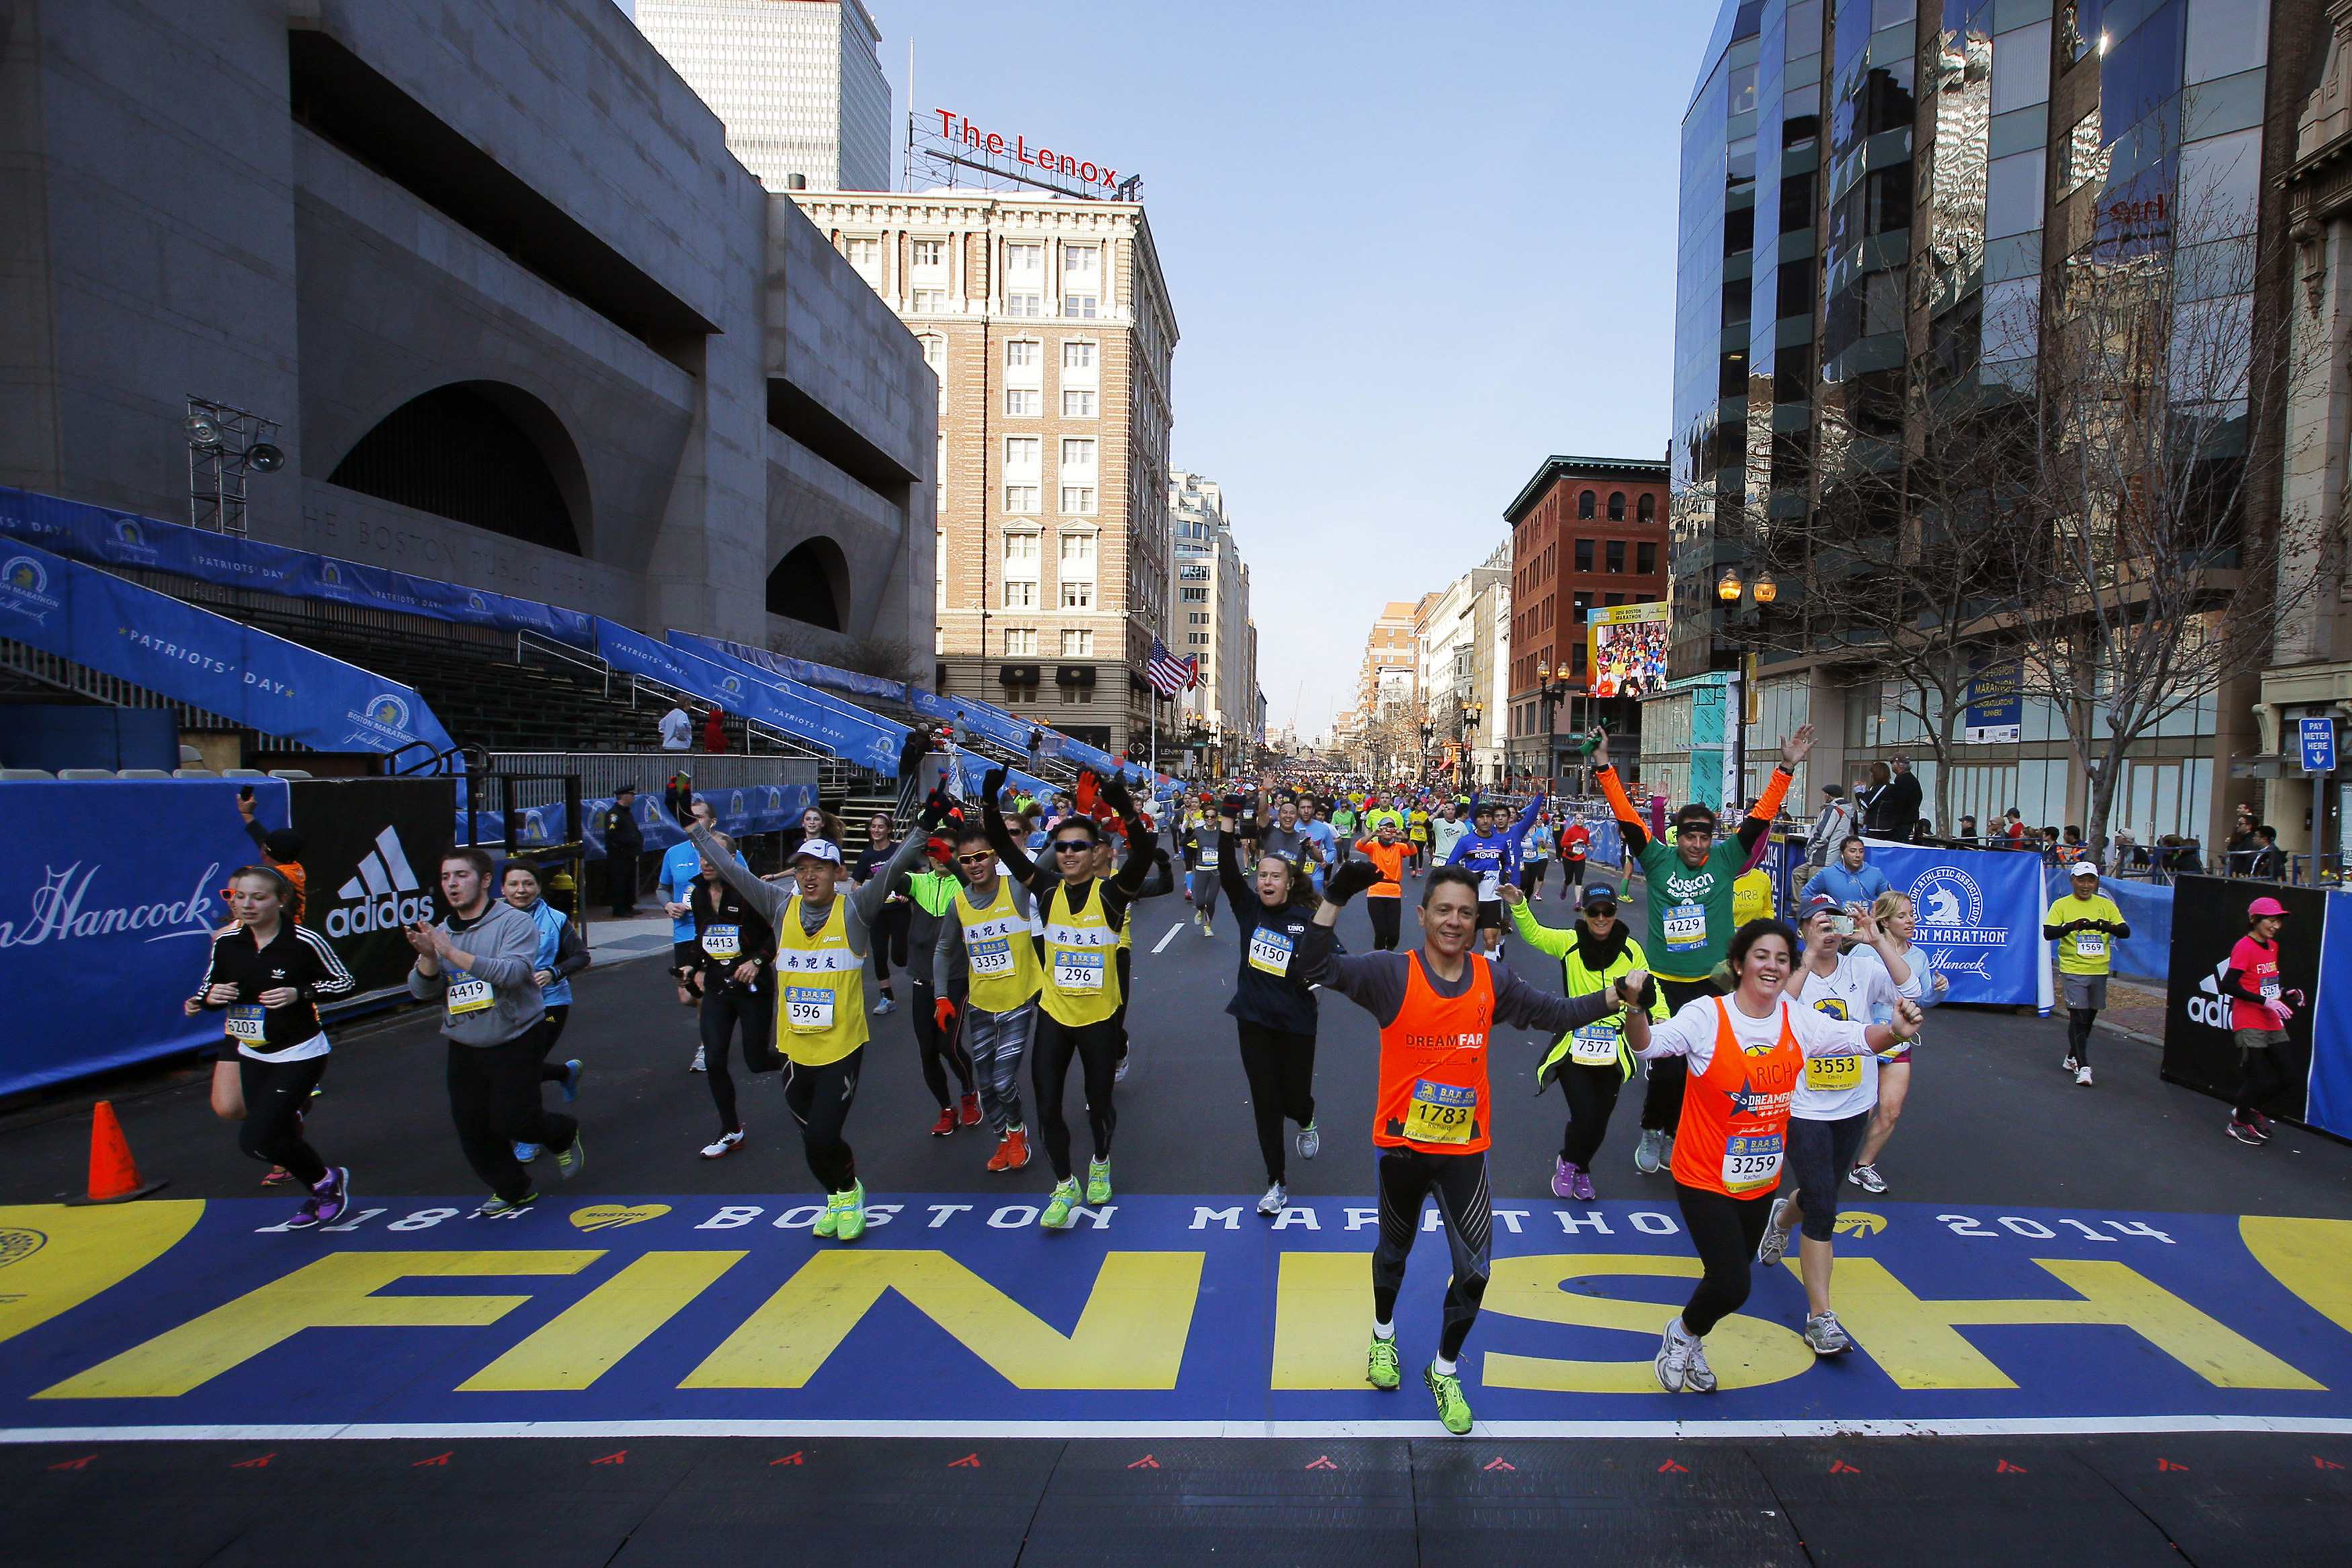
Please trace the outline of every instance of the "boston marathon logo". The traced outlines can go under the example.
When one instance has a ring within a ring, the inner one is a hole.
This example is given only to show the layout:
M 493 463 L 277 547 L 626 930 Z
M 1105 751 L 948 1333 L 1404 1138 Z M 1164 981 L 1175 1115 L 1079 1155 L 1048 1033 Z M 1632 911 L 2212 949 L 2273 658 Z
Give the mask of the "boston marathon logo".
M 1907 891 L 1917 915 L 1916 941 L 1928 950 L 1932 969 L 1938 974 L 1969 974 L 1989 979 L 1991 950 L 2007 946 L 2010 934 L 2001 926 L 1986 927 L 1982 923 L 1984 900 L 1979 885 L 1967 871 L 1948 864 L 1934 866 L 1916 879 Z
M 47 615 L 61 607 L 58 600 L 48 593 L 48 574 L 44 564 L 31 556 L 18 555 L 0 563 L 0 604 L 24 614 L 37 623 L 46 623 Z
M 387 826 L 376 837 L 374 848 L 362 858 L 356 873 L 338 889 L 339 904 L 328 914 L 323 926 L 330 937 L 342 937 L 381 930 L 390 930 L 433 918 L 432 900 L 423 892 L 394 828 Z
M 407 701 L 396 694 L 387 692 L 377 695 L 367 702 L 363 710 L 347 711 L 346 718 L 361 727 L 362 733 L 355 738 L 378 740 L 390 748 L 407 744 L 415 738 L 409 728 L 411 710 Z

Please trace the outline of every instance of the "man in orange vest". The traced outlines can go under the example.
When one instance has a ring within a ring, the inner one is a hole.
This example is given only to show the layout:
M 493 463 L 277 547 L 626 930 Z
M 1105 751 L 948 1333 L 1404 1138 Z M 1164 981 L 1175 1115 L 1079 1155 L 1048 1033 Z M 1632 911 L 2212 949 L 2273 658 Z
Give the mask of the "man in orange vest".
M 1447 1431 L 1466 1434 L 1473 1422 L 1457 1372 L 1458 1356 L 1476 1315 L 1491 1270 L 1490 1197 L 1486 1159 L 1492 1112 L 1487 1051 L 1496 1022 L 1540 1031 L 1545 1041 L 1650 999 L 1648 977 L 1633 970 L 1612 989 L 1567 998 L 1538 991 L 1514 976 L 1503 963 L 1471 952 L 1477 925 L 1480 886 L 1475 874 L 1459 866 L 1433 868 L 1421 899 L 1422 947 L 1413 952 L 1337 956 L 1335 925 L 1345 902 L 1382 880 L 1382 872 L 1368 861 L 1352 861 L 1331 874 L 1313 925 L 1303 940 L 1298 976 L 1347 997 L 1371 1013 L 1381 1028 L 1379 1085 L 1372 1136 L 1378 1149 L 1380 1239 L 1372 1260 L 1374 1319 L 1366 1381 L 1385 1391 L 1401 1385 L 1393 1313 L 1425 1196 L 1435 1197 L 1454 1266 L 1437 1354 L 1423 1373 Z

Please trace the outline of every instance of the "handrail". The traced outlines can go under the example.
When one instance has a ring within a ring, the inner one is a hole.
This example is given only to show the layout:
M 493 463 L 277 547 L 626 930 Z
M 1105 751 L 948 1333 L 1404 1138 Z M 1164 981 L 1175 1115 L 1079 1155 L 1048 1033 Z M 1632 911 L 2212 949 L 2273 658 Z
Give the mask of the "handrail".
M 477 768 L 487 768 L 488 751 L 479 746 L 461 744 L 437 749 L 428 741 L 412 740 L 383 754 L 387 773 L 395 776 L 410 776 L 427 773 L 436 775 L 466 771 L 463 768 L 453 769 L 447 765 L 454 759 L 473 764 Z M 416 766 L 394 766 L 395 759 L 422 747 L 427 754 Z
M 608 662 L 594 654 L 586 654 L 571 646 L 522 628 L 516 634 L 517 663 L 522 663 L 528 653 L 560 660 L 587 671 L 597 677 L 601 693 L 609 697 L 612 669 Z

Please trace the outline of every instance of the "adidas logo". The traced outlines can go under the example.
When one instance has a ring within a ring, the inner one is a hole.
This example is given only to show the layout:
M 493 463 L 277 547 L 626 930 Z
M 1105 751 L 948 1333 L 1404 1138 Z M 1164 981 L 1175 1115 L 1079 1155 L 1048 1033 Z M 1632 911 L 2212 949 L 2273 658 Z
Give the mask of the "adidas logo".
M 2229 965 L 2226 959 L 2201 978 L 2197 990 L 2187 999 L 2186 1011 L 2190 1020 L 2226 1031 L 2231 1028 L 2230 1000 L 2221 991 L 2220 982 L 2228 971 Z
M 362 858 L 357 873 L 338 889 L 338 905 L 328 914 L 324 927 L 331 937 L 341 937 L 391 929 L 432 918 L 432 900 L 424 894 L 394 830 L 388 825 L 376 838 L 374 849 Z

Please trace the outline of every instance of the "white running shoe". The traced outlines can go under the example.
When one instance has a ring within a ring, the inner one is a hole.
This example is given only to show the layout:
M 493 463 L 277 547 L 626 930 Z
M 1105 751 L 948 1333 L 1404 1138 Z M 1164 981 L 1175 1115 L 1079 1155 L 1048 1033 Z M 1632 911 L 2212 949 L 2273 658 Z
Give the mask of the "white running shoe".
M 698 1045 L 693 1060 L 690 1071 L 696 1072 L 707 1072 L 707 1067 L 705 1048 Z
M 1787 1229 L 1782 1227 L 1781 1220 L 1790 1206 L 1791 1200 L 1786 1197 L 1776 1197 L 1772 1203 L 1764 1234 L 1759 1241 L 1756 1255 L 1758 1262 L 1767 1268 L 1778 1267 L 1783 1260 L 1790 1237 Z
M 1213 923 L 1203 921 L 1202 929 L 1202 936 L 1207 937 L 1213 937 L 1214 934 Z
M 1656 1174 L 1662 1167 L 1665 1136 L 1662 1130 L 1643 1129 L 1641 1133 L 1633 1155 L 1633 1164 L 1638 1173 L 1645 1175 Z
M 1850 1170 L 1848 1179 L 1864 1192 L 1874 1196 L 1885 1193 L 1888 1189 L 1886 1183 L 1874 1164 L 1857 1164 Z
M 740 1128 L 723 1134 L 716 1141 L 703 1147 L 700 1152 L 700 1157 L 706 1160 L 713 1160 L 722 1158 L 730 1154 L 742 1144 L 745 1136 L 744 1129 Z
M 2076 1069 L 2074 1081 L 2077 1086 L 2093 1086 L 2093 1072 L 2090 1065 L 2083 1064 Z
M 1803 1338 L 1819 1357 L 1848 1353 L 1854 1347 L 1851 1338 L 1843 1329 L 1833 1311 L 1807 1316 Z
M 2070 1052 L 2062 1061 L 2062 1072 L 2073 1072 L 2078 1070 L 2080 1064 L 2074 1055 Z
M 1711 1395 L 1717 1390 L 1717 1379 L 1706 1359 L 1702 1340 L 1695 1336 L 1690 1339 L 1688 1367 L 1685 1375 L 1685 1386 L 1691 1391 Z
M 1288 1201 L 1286 1186 L 1279 1182 L 1270 1186 L 1258 1202 L 1256 1207 L 1260 1215 L 1269 1217 L 1279 1215 L 1286 1208 Z
M 1303 1160 L 1314 1160 L 1319 1153 L 1320 1142 L 1319 1132 L 1316 1124 L 1311 1121 L 1297 1130 L 1296 1137 L 1296 1150 Z
M 1693 1353 L 1699 1343 L 1685 1330 L 1678 1315 L 1666 1325 L 1659 1351 L 1654 1360 L 1654 1369 L 1662 1386 L 1669 1393 L 1684 1392 L 1688 1383 Z

